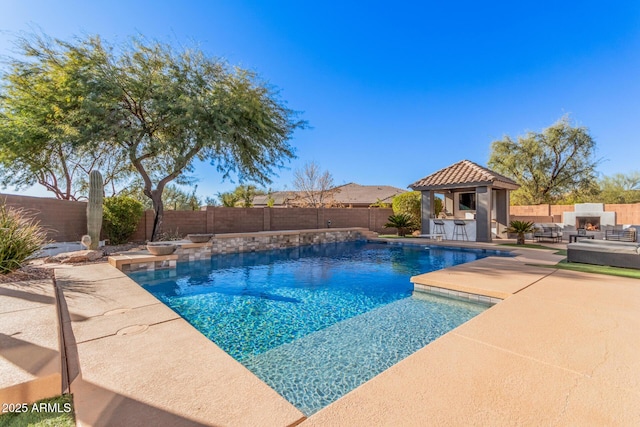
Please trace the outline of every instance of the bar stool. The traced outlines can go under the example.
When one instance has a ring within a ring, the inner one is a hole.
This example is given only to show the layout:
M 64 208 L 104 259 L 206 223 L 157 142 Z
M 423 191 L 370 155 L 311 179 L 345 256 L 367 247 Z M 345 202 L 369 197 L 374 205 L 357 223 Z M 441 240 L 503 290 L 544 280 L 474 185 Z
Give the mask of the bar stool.
M 454 227 L 452 239 L 455 240 L 469 240 L 468 237 L 466 230 L 466 225 L 465 221 L 461 220 L 454 220 Z
M 434 219 L 433 221 L 434 227 L 432 234 L 437 235 L 442 235 L 444 240 L 448 240 L 447 239 L 445 228 L 445 224 L 443 220 L 438 219 Z

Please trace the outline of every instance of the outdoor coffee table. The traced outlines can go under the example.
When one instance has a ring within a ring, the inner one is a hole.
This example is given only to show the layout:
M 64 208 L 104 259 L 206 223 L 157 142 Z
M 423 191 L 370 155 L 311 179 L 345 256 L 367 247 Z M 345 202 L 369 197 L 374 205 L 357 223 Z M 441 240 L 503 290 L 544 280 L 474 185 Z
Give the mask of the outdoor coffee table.
M 586 235 L 574 234 L 570 234 L 569 237 L 569 243 L 577 242 L 580 239 L 593 239 L 596 237 L 593 235 Z

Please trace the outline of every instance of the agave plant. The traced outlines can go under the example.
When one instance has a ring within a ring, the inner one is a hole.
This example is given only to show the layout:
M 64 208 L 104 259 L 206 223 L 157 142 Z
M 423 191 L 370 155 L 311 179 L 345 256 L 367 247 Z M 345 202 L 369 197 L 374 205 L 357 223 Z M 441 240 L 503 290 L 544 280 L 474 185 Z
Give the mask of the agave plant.
M 408 230 L 415 226 L 412 217 L 407 214 L 398 214 L 396 215 L 392 215 L 388 217 L 388 222 L 383 227 L 390 228 L 396 228 L 398 236 L 405 236 Z
M 517 234 L 517 238 L 516 243 L 519 245 L 525 245 L 525 234 L 534 231 L 534 223 L 532 222 L 515 220 L 510 222 L 509 227 L 507 227 L 505 231 L 508 233 L 512 233 Z

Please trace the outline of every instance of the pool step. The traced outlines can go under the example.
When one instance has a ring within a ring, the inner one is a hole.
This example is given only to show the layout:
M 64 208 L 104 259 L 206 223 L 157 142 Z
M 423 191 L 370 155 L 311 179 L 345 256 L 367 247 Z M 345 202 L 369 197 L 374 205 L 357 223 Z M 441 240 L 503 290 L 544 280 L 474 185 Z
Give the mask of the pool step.
M 377 239 L 379 234 L 376 232 L 369 230 L 364 230 L 362 231 L 361 232 L 362 236 L 366 238 L 367 239 Z

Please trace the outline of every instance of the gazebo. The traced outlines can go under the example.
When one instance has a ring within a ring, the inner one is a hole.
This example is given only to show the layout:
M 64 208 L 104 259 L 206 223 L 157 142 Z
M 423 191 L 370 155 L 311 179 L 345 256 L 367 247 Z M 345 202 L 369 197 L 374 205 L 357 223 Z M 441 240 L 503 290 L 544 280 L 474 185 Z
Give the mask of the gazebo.
M 491 242 L 493 237 L 500 237 L 509 223 L 509 192 L 519 188 L 517 182 L 468 160 L 463 160 L 412 183 L 409 187 L 422 193 L 421 202 L 422 216 L 421 233 L 427 235 L 442 235 L 446 239 L 461 239 L 482 242 Z M 444 208 L 437 219 L 435 215 L 435 197 L 441 198 Z

